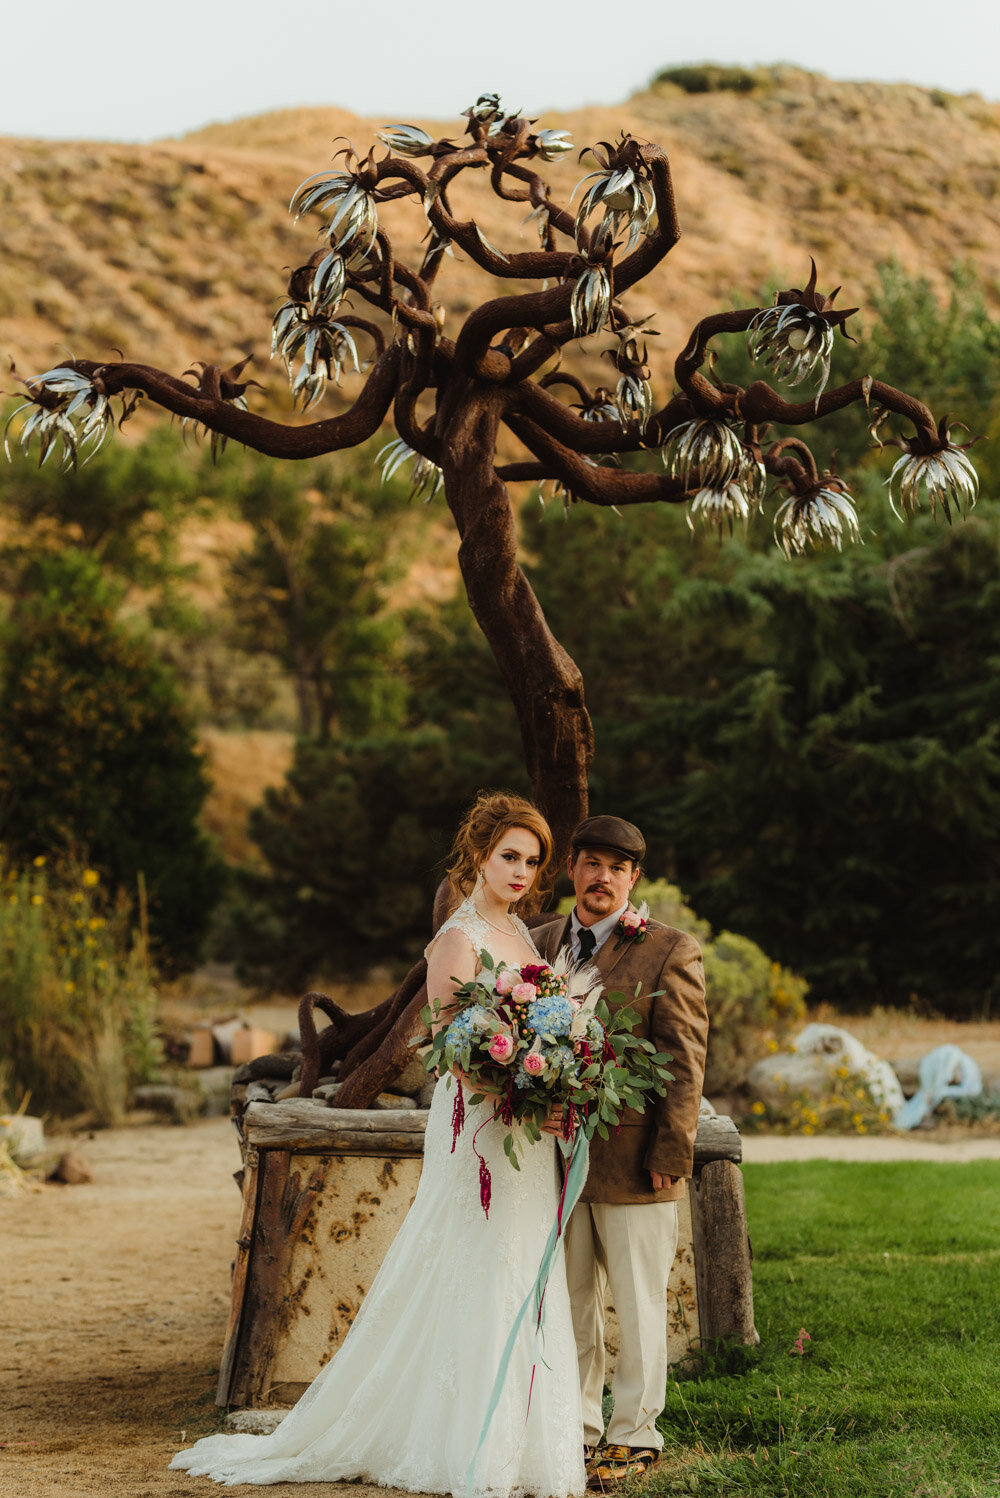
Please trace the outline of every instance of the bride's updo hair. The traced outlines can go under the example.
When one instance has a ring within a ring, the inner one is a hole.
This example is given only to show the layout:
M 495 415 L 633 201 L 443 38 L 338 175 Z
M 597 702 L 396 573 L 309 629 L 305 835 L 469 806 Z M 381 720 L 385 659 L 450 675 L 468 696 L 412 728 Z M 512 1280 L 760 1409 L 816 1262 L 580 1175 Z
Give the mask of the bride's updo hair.
M 544 876 L 552 854 L 553 840 L 549 825 L 539 811 L 523 797 L 504 791 L 481 792 L 457 831 L 447 872 L 450 883 L 463 897 L 469 895 L 474 888 L 480 867 L 490 856 L 510 828 L 517 827 L 524 828 L 538 838 L 540 846 L 538 870 L 531 888 L 533 892 L 544 888 Z

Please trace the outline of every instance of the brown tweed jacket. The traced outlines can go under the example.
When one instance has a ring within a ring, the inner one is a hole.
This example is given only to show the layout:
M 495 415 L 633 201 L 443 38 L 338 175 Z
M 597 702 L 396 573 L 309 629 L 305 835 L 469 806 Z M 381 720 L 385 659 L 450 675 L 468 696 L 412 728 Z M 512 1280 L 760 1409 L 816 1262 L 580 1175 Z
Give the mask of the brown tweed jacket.
M 591 1165 L 581 1200 L 602 1203 L 641 1203 L 681 1199 L 693 1170 L 693 1150 L 703 1083 L 708 1030 L 704 971 L 700 947 L 692 936 L 651 919 L 643 942 L 627 941 L 617 948 L 614 932 L 592 959 L 604 978 L 604 993 L 612 1009 L 626 1003 L 641 1016 L 635 1032 L 649 1039 L 673 1057 L 667 1068 L 675 1075 L 663 1098 L 652 1096 L 645 1112 L 625 1110 L 620 1127 L 606 1142 L 595 1134 L 591 1142 Z M 550 923 L 534 927 L 531 934 L 542 956 L 551 962 L 570 938 L 570 917 L 559 917 Z M 650 1170 L 679 1179 L 675 1185 L 658 1192 L 652 1190 Z M 611 1002 L 610 995 L 616 991 L 625 997 Z

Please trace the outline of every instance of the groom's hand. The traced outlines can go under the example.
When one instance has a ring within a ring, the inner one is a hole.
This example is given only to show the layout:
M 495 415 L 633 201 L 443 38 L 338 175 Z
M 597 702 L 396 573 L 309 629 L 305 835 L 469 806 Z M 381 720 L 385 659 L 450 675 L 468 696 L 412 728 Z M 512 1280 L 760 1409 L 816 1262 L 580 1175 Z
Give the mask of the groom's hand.
M 678 1178 L 666 1175 L 662 1175 L 655 1171 L 651 1171 L 652 1189 L 655 1191 L 671 1188 L 675 1185 Z

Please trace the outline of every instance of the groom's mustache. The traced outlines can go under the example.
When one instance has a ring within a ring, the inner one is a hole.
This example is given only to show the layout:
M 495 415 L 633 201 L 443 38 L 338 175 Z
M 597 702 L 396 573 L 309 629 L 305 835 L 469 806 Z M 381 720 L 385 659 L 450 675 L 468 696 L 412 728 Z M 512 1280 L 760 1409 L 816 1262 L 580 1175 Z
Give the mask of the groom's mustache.
M 610 895 L 613 893 L 609 888 L 601 884 L 593 884 L 588 887 L 586 892 L 590 893 L 594 892 L 598 892 Z

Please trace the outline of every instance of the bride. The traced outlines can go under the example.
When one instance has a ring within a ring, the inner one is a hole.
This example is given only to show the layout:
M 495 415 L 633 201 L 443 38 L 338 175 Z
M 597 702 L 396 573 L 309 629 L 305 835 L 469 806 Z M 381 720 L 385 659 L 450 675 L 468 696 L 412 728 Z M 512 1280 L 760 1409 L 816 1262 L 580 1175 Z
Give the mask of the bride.
M 526 1317 L 518 1334 L 502 1391 L 482 1440 L 483 1427 L 508 1333 L 536 1275 L 558 1203 L 556 1144 L 550 1133 L 521 1153 L 519 1172 L 510 1167 L 501 1148 L 506 1127 L 492 1120 L 492 1099 L 466 1107 L 466 1123 L 453 1148 L 451 1118 L 456 1078 L 445 1074 L 437 1084 L 427 1122 L 423 1168 L 416 1197 L 342 1346 L 274 1432 L 266 1436 L 212 1435 L 174 1457 L 170 1465 L 224 1484 L 359 1480 L 416 1492 L 455 1494 L 457 1498 L 569 1498 L 586 1490 L 581 1399 L 561 1242 L 547 1286 L 544 1346 Z M 541 960 L 527 929 L 511 909 L 543 875 L 553 847 L 548 825 L 530 802 L 506 793 L 481 793 L 456 835 L 448 878 L 464 899 L 427 948 L 429 996 L 443 1004 L 434 1028 L 449 1021 L 455 987 L 477 975 L 483 948 L 497 961 L 517 966 Z M 493 1192 L 488 1221 L 481 1207 L 472 1137 L 492 1170 Z

